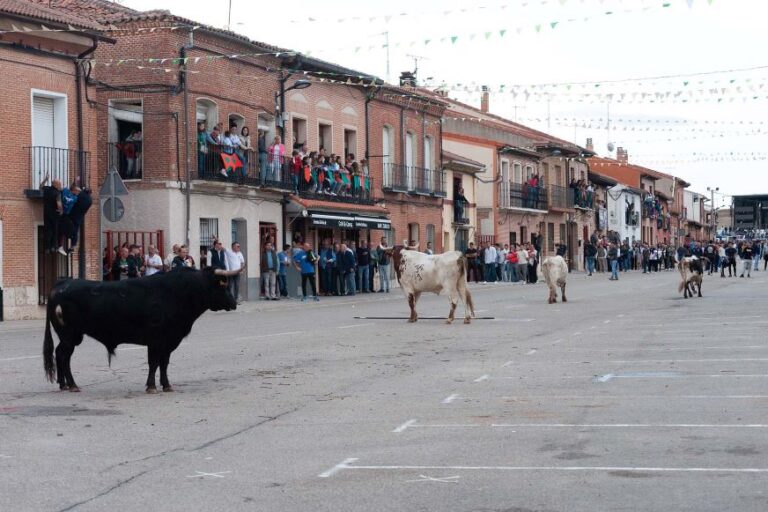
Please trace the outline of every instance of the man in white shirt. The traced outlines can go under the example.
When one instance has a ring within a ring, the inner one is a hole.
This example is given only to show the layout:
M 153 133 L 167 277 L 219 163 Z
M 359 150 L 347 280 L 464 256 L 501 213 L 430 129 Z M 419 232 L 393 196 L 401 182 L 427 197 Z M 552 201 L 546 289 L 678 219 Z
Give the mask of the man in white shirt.
M 497 256 L 497 276 L 498 282 L 505 282 L 509 280 L 508 275 L 505 268 L 506 264 L 507 255 L 509 251 L 508 246 L 502 248 L 501 244 L 496 244 Z
M 150 276 L 159 272 L 163 270 L 164 267 L 162 259 L 159 254 L 158 254 L 154 245 L 148 245 L 148 254 L 145 258 L 145 275 Z
M 496 281 L 497 252 L 494 246 L 489 243 L 491 242 L 486 242 L 486 248 L 484 253 L 485 275 L 486 273 L 485 280 L 490 283 Z
M 178 244 L 173 244 L 171 253 L 166 257 L 165 262 L 164 261 L 166 270 L 170 270 L 172 266 L 172 263 L 174 259 L 178 254 L 179 253 L 180 245 Z
M 241 272 L 245 269 L 245 262 L 244 257 L 240 249 L 240 244 L 234 241 L 231 246 L 231 250 L 225 250 L 225 262 L 226 270 L 237 270 Z M 242 299 L 239 292 L 241 274 L 229 278 L 229 290 L 235 300 L 239 303 L 241 303 Z

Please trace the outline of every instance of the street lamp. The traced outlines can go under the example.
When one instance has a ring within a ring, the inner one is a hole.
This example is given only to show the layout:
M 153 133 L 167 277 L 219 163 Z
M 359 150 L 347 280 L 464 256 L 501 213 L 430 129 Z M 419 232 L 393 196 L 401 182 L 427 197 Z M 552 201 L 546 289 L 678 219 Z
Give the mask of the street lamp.
M 716 236 L 716 218 L 715 220 L 716 212 L 714 198 L 714 194 L 719 191 L 719 187 L 707 187 L 707 191 L 709 191 L 711 196 L 710 211 L 710 239 L 712 239 L 714 233 Z
M 285 94 L 292 90 L 299 90 L 308 88 L 312 85 L 311 81 L 304 79 L 300 79 L 295 82 L 289 87 L 285 89 L 285 82 L 290 78 L 290 74 L 284 78 L 280 78 L 280 91 L 275 93 L 275 107 L 277 114 L 276 116 L 279 120 L 279 125 L 281 132 L 281 137 L 284 143 L 285 136 L 284 133 L 284 124 L 286 119 L 283 117 L 285 114 Z

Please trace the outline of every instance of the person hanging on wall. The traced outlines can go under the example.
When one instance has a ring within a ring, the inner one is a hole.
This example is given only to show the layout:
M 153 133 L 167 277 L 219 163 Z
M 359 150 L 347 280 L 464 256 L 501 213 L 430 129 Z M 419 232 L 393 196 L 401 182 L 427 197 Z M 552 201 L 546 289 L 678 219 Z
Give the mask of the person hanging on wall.
M 67 254 L 63 248 L 58 247 L 58 234 L 59 220 L 63 211 L 61 196 L 62 185 L 60 180 L 54 179 L 49 187 L 47 184 L 50 178 L 47 174 L 39 185 L 43 195 L 44 213 L 44 243 L 46 252 L 51 253 L 58 251 L 63 255 Z

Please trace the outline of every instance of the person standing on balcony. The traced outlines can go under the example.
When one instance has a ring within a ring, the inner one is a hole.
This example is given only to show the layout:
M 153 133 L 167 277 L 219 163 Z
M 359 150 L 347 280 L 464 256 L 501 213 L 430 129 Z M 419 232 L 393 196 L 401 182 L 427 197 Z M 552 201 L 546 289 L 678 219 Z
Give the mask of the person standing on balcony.
M 266 132 L 259 128 L 257 139 L 257 147 L 259 162 L 259 176 L 262 184 L 265 182 L 268 168 L 268 151 L 266 139 Z
M 281 141 L 281 137 L 276 135 L 273 142 L 269 147 L 268 151 L 269 167 L 266 179 L 269 181 L 280 181 L 281 177 L 281 169 L 285 156 L 285 148 Z
M 242 177 L 247 177 L 249 168 L 248 164 L 251 159 L 254 152 L 254 149 L 251 142 L 250 132 L 249 127 L 245 126 L 241 129 L 241 133 L 239 139 L 239 153 L 243 166 L 241 169 L 241 173 Z
M 464 214 L 465 208 L 468 202 L 465 196 L 463 187 L 458 187 L 455 193 L 454 198 L 454 222 L 462 222 L 464 218 Z
M 197 144 L 198 166 L 198 175 L 200 179 L 204 179 L 207 166 L 207 156 L 209 152 L 209 146 L 215 144 L 215 142 L 211 135 L 206 132 L 206 123 L 203 121 L 197 123 Z

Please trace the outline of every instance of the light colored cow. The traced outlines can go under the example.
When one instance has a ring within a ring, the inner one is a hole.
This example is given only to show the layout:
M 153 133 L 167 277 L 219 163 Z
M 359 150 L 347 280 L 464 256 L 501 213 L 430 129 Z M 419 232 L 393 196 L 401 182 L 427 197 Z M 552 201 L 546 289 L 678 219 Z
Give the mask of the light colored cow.
M 562 301 L 567 302 L 565 291 L 568 272 L 568 267 L 566 262 L 562 256 L 557 255 L 548 257 L 542 262 L 541 267 L 543 275 L 549 289 L 549 294 L 548 303 L 552 304 L 557 302 L 557 291 L 556 286 L 561 287 Z
M 678 264 L 678 269 L 681 275 L 681 281 L 678 290 L 684 294 L 684 298 L 694 297 L 694 292 L 698 292 L 698 297 L 702 297 L 701 291 L 701 287 L 703 279 L 703 267 L 702 260 L 694 256 L 689 257 L 684 257 Z
M 474 308 L 470 292 L 467 288 L 466 273 L 466 259 L 460 251 L 453 251 L 437 255 L 429 255 L 398 246 L 393 249 L 393 261 L 397 279 L 406 296 L 411 312 L 408 322 L 415 322 L 419 319 L 416 310 L 416 304 L 422 292 L 432 292 L 438 294 L 445 290 L 448 295 L 451 307 L 447 320 L 449 324 L 453 322 L 456 307 L 460 299 L 464 304 L 465 310 L 464 323 L 469 324 L 474 313 Z

